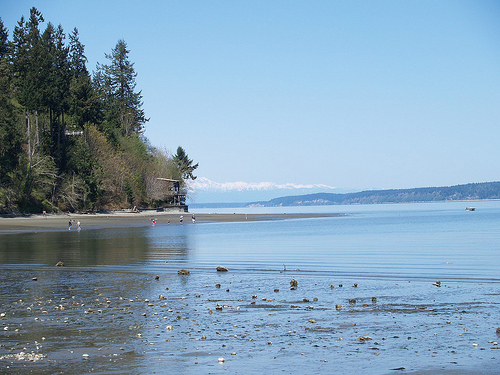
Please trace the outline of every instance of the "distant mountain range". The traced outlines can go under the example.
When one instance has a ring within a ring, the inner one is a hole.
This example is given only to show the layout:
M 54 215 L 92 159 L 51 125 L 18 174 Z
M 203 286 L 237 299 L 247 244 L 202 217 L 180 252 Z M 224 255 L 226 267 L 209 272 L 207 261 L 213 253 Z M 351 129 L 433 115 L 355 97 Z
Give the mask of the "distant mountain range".
M 484 183 L 474 183 L 444 187 L 431 187 L 407 189 L 373 190 L 342 194 L 334 193 L 319 193 L 275 198 L 268 201 L 253 202 L 240 206 L 254 207 L 305 206 L 328 205 L 376 204 L 387 203 L 433 202 L 442 201 L 458 201 L 477 200 L 500 199 L 500 182 L 488 182 Z

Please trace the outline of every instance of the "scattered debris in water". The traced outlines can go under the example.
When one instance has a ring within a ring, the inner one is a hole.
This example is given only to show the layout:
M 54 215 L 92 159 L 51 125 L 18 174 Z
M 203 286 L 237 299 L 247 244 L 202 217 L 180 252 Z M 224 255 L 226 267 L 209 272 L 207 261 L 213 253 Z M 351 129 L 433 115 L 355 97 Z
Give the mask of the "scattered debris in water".
M 301 350 L 314 372 L 321 372 L 313 363 L 326 365 L 323 348 L 332 348 L 346 359 L 340 370 L 354 365 L 349 356 L 355 353 L 358 360 L 393 358 L 403 349 L 415 352 L 412 364 L 425 363 L 441 353 L 449 355 L 456 353 L 464 358 L 485 350 L 497 353 L 498 344 L 491 335 L 500 334 L 494 314 L 500 303 L 488 283 L 484 283 L 478 296 L 476 283 L 446 283 L 447 288 L 441 289 L 438 301 L 435 293 L 416 297 L 428 280 L 407 283 L 395 282 L 393 287 L 386 280 L 359 282 L 357 289 L 348 288 L 332 291 L 331 276 L 301 277 L 301 295 L 287 289 L 287 284 L 298 285 L 297 280 L 284 275 L 273 278 L 237 273 L 222 275 L 198 272 L 189 278 L 174 277 L 176 269 L 169 274 L 157 274 L 161 280 L 172 278 L 177 283 L 169 283 L 170 290 L 166 292 L 164 283 L 151 283 L 152 274 L 113 273 L 107 281 L 101 273 L 92 271 L 92 280 L 88 273 L 68 269 L 73 276 L 60 284 L 61 273 L 55 270 L 39 273 L 41 283 L 24 285 L 13 294 L 4 288 L 1 293 L 0 318 L 3 326 L 0 349 L 0 359 L 7 361 L 39 361 L 44 358 L 62 372 L 77 363 L 103 370 L 99 362 L 104 358 L 128 364 L 136 356 L 146 356 L 152 362 L 148 369 L 159 370 L 153 363 L 160 356 L 193 356 L 198 364 L 197 371 L 204 372 L 203 366 L 217 358 L 233 356 L 224 366 L 228 371 L 248 362 L 258 352 L 267 362 L 274 357 L 292 361 L 297 370 L 305 370 L 291 355 Z M 44 345 L 28 346 L 26 337 L 37 333 Z M 231 285 L 231 294 L 212 287 L 222 277 L 225 285 Z M 487 335 L 477 328 L 487 324 Z M 62 342 L 73 351 L 60 349 Z M 456 295 L 475 297 L 457 300 Z M 384 372 L 391 370 L 386 359 Z M 356 285 L 349 279 L 345 279 L 346 285 Z M 379 293 L 379 297 L 370 297 L 371 293 Z M 21 278 L 26 281 L 27 271 Z M 277 369 L 270 364 L 270 371 Z M 465 361 L 457 360 L 460 366 Z M 379 298 L 383 303 L 375 304 Z
M 42 354 L 33 352 L 19 352 L 21 353 L 13 354 L 8 354 L 0 356 L 0 360 L 10 360 L 21 361 L 36 362 L 41 360 L 45 358 L 46 356 Z

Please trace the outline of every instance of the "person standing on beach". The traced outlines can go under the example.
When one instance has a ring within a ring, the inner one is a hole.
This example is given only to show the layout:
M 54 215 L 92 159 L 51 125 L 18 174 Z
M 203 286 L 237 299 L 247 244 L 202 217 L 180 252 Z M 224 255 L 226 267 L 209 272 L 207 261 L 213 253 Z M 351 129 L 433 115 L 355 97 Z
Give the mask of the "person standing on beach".
M 80 231 L 81 229 L 81 223 L 79 220 L 77 223 L 77 230 Z
M 192 214 L 192 223 L 195 224 L 195 216 L 196 215 Z
M 182 226 L 183 222 L 183 215 L 181 215 L 180 218 L 180 223 Z
M 70 219 L 68 225 L 68 230 L 71 230 L 72 225 L 72 221 Z

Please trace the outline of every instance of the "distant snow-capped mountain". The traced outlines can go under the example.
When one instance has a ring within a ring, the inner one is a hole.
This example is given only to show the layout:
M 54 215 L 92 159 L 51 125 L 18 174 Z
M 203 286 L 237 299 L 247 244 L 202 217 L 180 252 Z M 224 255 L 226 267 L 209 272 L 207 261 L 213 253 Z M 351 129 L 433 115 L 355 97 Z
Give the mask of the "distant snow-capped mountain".
M 279 197 L 291 195 L 311 194 L 322 192 L 331 192 L 341 193 L 349 191 L 322 184 L 306 184 L 286 183 L 282 184 L 271 182 L 226 182 L 222 183 L 212 181 L 204 177 L 200 177 L 195 180 L 189 182 L 188 204 L 215 203 L 244 203 L 256 201 L 264 201 Z

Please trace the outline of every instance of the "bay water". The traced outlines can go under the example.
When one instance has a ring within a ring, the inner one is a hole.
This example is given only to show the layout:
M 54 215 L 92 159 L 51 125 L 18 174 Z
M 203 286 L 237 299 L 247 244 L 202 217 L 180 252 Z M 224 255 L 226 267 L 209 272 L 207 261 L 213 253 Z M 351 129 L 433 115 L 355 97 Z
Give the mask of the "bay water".
M 343 214 L 332 217 L 255 221 L 170 224 L 159 219 L 154 227 L 149 221 L 138 226 L 76 231 L 62 230 L 0 235 L 0 324 L 5 325 L 0 337 L 0 365 L 5 372 L 112 373 L 163 373 L 166 366 L 177 373 L 318 373 L 366 371 L 383 374 L 390 373 L 496 373 L 500 298 L 500 201 L 378 205 L 219 209 L 218 213 L 283 213 L 291 216 L 298 212 Z M 40 354 L 37 361 L 20 358 L 20 353 Z M 226 274 L 214 271 L 219 264 L 230 269 Z M 298 280 L 298 289 L 290 290 L 290 279 Z M 179 269 L 190 270 L 190 276 L 177 275 Z M 56 261 L 63 261 L 67 266 L 55 270 Z M 466 206 L 475 205 L 476 211 L 465 211 Z

